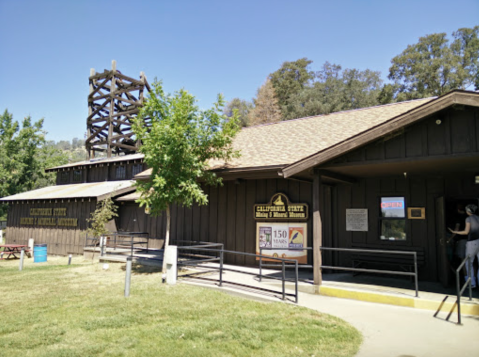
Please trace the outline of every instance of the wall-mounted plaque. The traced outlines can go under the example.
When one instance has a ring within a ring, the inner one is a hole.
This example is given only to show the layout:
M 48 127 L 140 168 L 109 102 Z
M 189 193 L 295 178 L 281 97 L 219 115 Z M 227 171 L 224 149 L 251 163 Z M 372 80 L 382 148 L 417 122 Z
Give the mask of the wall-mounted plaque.
M 410 207 L 407 209 L 408 213 L 408 219 L 425 219 L 425 208 L 423 207 Z
M 294 220 L 308 220 L 308 205 L 303 203 L 291 203 L 286 195 L 281 193 L 276 193 L 271 199 L 269 203 L 265 204 L 258 204 L 254 205 L 254 218 L 258 220 L 285 220 L 289 221 Z
M 368 209 L 346 209 L 346 231 L 361 231 L 368 232 Z

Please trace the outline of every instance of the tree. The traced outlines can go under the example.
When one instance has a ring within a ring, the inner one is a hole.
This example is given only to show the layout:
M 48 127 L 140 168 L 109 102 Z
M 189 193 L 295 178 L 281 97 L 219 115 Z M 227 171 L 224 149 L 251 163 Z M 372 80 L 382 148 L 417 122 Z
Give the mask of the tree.
M 133 131 L 142 144 L 140 150 L 145 156 L 145 163 L 153 170 L 149 181 L 137 181 L 136 186 L 141 195 L 137 202 L 142 206 L 150 208 L 151 214 L 157 216 L 166 210 L 166 234 L 164 247 L 166 251 L 169 244 L 170 226 L 170 206 L 174 203 L 189 207 L 195 202 L 200 205 L 205 205 L 209 201 L 203 189 L 201 184 L 216 185 L 221 184 L 221 179 L 208 167 L 210 160 L 221 160 L 226 162 L 239 154 L 232 149 L 232 142 L 234 137 L 239 129 L 237 113 L 229 118 L 221 114 L 224 103 L 221 94 L 212 108 L 204 111 L 199 109 L 196 103 L 195 97 L 183 89 L 171 95 L 164 94 L 161 82 L 155 81 L 152 86 L 152 90 L 133 126 Z M 148 127 L 143 124 L 142 118 L 151 118 L 151 123 Z M 166 261 L 163 259 L 163 272 L 166 272 Z
M 238 118 L 242 127 L 245 127 L 249 125 L 249 117 L 248 119 L 249 114 L 253 108 L 253 103 L 239 98 L 235 98 L 227 103 L 222 113 L 228 117 L 232 117 L 234 115 L 234 111 L 237 110 L 238 114 Z
M 55 158 L 50 156 L 52 152 L 46 151 L 43 127 L 43 119 L 33 123 L 30 117 L 25 118 L 21 125 L 16 121 L 14 121 L 12 115 L 6 109 L 0 117 L 0 197 L 8 196 L 45 186 L 54 182 L 51 174 L 45 174 L 44 170 L 49 166 L 54 164 L 63 164 L 67 162 L 65 157 L 60 156 Z M 6 205 L 0 206 L 0 217 L 4 216 L 6 212 Z
M 95 211 L 91 213 L 91 218 L 86 221 L 92 224 L 87 230 L 88 235 L 95 238 L 98 238 L 107 234 L 110 233 L 106 227 L 107 223 L 113 219 L 114 217 L 118 217 L 117 211 L 118 207 L 114 205 L 112 198 L 109 197 L 98 203 Z
M 290 98 L 296 95 L 311 83 L 315 77 L 314 72 L 309 69 L 309 65 L 313 62 L 305 57 L 292 62 L 284 62 L 278 70 L 270 74 L 268 78 L 270 79 L 275 91 L 276 96 L 279 105 L 283 114 L 283 121 L 292 116 L 288 114 L 287 108 L 290 103 Z
M 389 79 L 394 81 L 394 85 L 389 85 L 384 88 L 381 97 L 386 98 L 390 97 L 392 92 L 395 100 L 398 101 L 442 95 L 454 89 L 466 89 L 474 85 L 476 90 L 479 89 L 479 25 L 472 28 L 462 28 L 453 33 L 454 41 L 450 44 L 445 33 L 430 34 L 419 38 L 419 42 L 413 45 L 409 45 L 402 53 L 392 59 L 392 65 L 389 70 Z
M 249 120 L 249 125 L 255 125 L 278 122 L 282 119 L 281 115 L 281 111 L 279 107 L 274 88 L 272 84 L 271 80 L 267 79 L 265 83 L 257 90 L 257 95 L 255 99 L 253 99 L 255 107 L 250 111 Z
M 368 70 L 348 69 L 342 70 L 341 66 L 326 62 L 323 66 L 321 70 L 316 73 L 316 80 L 312 85 L 308 86 L 290 98 L 285 119 L 291 119 L 330 113 L 339 111 L 355 109 L 377 105 L 382 83 L 379 72 Z

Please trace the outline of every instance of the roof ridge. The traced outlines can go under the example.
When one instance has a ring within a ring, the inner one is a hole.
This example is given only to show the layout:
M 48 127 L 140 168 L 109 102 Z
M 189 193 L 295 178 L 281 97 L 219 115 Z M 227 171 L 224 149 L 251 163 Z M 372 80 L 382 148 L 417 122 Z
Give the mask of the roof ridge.
M 432 97 L 422 98 L 398 102 L 379 105 L 354 109 L 345 110 L 326 114 L 315 115 L 311 116 L 298 118 L 287 120 L 277 122 L 260 124 L 253 126 L 243 127 L 242 130 L 250 129 L 255 128 L 266 126 L 281 124 L 297 121 L 320 117 L 343 113 L 360 111 L 383 107 L 398 105 L 412 102 L 417 101 L 425 100 L 427 99 L 432 100 L 438 98 L 436 95 Z

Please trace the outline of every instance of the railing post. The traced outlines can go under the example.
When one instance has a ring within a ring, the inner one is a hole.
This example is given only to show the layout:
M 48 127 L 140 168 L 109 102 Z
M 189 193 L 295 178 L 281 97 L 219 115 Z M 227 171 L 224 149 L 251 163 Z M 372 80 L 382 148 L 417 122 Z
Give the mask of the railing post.
M 296 259 L 295 264 L 295 293 L 296 297 L 295 301 L 297 304 L 299 299 L 298 294 L 298 282 L 299 278 L 298 267 L 298 262 Z
M 418 276 L 417 259 L 417 252 L 414 251 L 413 253 L 414 259 L 414 265 L 415 279 L 415 283 L 416 297 L 418 297 Z
M 133 235 L 130 235 L 131 239 L 131 256 L 133 256 L 133 246 L 134 248 L 133 241 Z
M 24 260 L 24 248 L 21 248 L 20 259 L 19 267 L 19 271 L 22 271 L 23 270 Z
M 469 276 L 469 299 L 471 302 L 472 298 L 472 286 L 471 284 L 472 278 L 473 277 Z M 472 261 L 470 257 L 467 257 L 467 259 L 469 263 L 469 272 L 473 274 L 474 274 L 473 270 L 472 269 Z
M 260 252 L 259 269 L 259 282 L 262 282 L 262 252 L 263 248 L 261 246 L 260 248 Z
M 124 296 L 127 297 L 129 297 L 130 293 L 131 273 L 132 265 L 132 257 L 127 257 L 126 269 L 125 286 Z
M 222 280 L 223 268 L 224 250 L 224 246 L 222 246 L 220 252 L 220 263 L 219 280 L 219 285 L 221 288 L 222 284 Z
M 282 299 L 285 300 L 285 277 L 285 262 L 286 261 L 282 260 Z

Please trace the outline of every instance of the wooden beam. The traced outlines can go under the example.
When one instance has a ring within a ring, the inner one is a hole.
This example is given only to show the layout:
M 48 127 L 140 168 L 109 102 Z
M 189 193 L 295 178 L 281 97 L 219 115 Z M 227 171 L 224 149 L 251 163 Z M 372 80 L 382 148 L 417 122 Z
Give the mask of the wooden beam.
M 104 103 L 91 114 L 87 117 L 87 121 L 91 119 L 103 109 L 109 102 L 109 100 L 106 100 Z
M 95 89 L 90 93 L 88 97 L 91 98 L 99 91 L 103 88 L 103 86 L 111 79 L 108 77 L 104 79 L 104 81 L 97 85 L 96 89 Z
M 338 181 L 348 184 L 354 184 L 358 181 L 354 178 L 343 174 L 333 172 L 326 170 L 321 169 L 316 171 L 320 174 L 320 176 L 329 178 Z
M 313 183 L 313 223 L 312 221 L 313 227 L 313 280 L 314 288 L 315 292 L 319 292 L 320 287 L 322 283 L 322 273 L 321 269 L 322 261 L 321 257 L 322 235 L 321 204 L 321 199 L 322 185 L 321 178 L 319 172 L 315 172 Z

